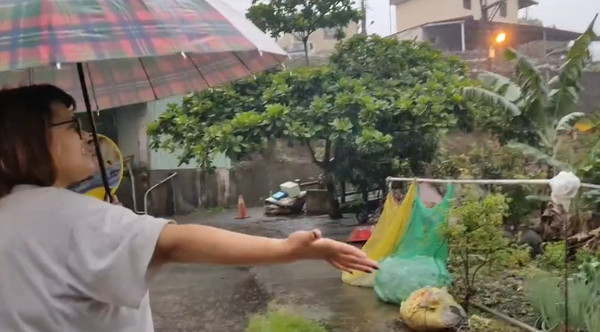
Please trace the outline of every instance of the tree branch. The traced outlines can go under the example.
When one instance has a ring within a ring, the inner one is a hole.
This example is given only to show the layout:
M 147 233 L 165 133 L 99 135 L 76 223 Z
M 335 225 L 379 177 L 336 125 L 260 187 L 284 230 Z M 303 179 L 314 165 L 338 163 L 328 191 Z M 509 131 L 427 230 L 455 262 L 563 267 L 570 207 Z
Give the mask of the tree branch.
M 490 262 L 489 259 L 490 253 L 488 253 L 483 263 L 476 268 L 471 276 L 471 285 L 475 284 L 474 283 L 476 274 L 477 274 L 482 267 L 486 265 Z

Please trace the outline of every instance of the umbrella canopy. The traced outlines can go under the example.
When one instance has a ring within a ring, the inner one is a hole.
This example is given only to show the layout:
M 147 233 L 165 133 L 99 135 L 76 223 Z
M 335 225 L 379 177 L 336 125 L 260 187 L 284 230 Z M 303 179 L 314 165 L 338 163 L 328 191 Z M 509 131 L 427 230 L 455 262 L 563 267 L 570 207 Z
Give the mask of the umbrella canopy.
M 99 110 L 148 101 L 205 89 L 239 79 L 270 68 L 284 61 L 287 55 L 277 44 L 246 19 L 243 15 L 219 0 L 1 0 L 0 5 L 0 86 L 7 87 L 45 83 L 57 85 L 69 92 L 83 105 L 83 95 L 76 63 L 81 63 L 92 109 Z
M 106 196 L 112 202 L 112 197 L 92 111 L 144 102 L 201 90 L 243 78 L 281 63 L 286 59 L 286 53 L 241 14 L 219 0 L 0 0 L 0 88 L 45 83 L 53 84 L 70 92 L 89 115 L 90 125 Z

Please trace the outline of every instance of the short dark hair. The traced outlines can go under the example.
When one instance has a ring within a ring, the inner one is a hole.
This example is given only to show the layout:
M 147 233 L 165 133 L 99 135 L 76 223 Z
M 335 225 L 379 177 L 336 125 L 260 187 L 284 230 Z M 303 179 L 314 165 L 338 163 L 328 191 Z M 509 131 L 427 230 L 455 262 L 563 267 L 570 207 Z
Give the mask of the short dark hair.
M 56 180 L 56 170 L 49 148 L 52 113 L 52 104 L 59 102 L 70 108 L 75 108 L 75 101 L 73 97 L 58 87 L 47 84 L 41 84 L 0 90 L 0 198 L 9 194 L 15 185 L 28 184 L 42 186 L 52 186 Z

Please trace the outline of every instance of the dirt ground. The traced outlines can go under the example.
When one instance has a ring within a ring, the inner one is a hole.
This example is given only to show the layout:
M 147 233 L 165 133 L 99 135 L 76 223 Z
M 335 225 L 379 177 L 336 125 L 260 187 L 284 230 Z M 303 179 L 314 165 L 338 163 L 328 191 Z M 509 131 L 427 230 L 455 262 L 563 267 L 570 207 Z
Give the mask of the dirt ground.
M 394 322 L 399 308 L 379 302 L 373 290 L 347 286 L 341 282 L 341 274 L 325 263 L 310 261 L 284 265 L 253 267 L 235 267 L 178 265 L 170 266 L 155 279 L 151 291 L 151 300 L 156 332 L 206 331 L 231 332 L 244 331 L 251 315 L 264 312 L 269 304 L 275 302 L 296 314 L 323 322 L 332 331 L 363 332 L 376 331 L 380 332 L 399 331 Z M 271 218 L 262 216 L 262 209 L 250 209 L 251 219 L 234 220 L 235 212 L 201 213 L 177 219 L 179 223 L 199 223 L 256 235 L 283 237 L 295 230 L 320 228 L 325 236 L 341 240 L 348 236 L 353 220 L 333 221 L 323 217 L 303 218 Z

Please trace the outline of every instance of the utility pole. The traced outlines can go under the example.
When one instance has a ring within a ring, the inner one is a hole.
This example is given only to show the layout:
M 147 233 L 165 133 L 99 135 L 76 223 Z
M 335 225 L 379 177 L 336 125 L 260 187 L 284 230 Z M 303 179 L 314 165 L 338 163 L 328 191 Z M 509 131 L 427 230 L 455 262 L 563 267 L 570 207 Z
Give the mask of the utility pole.
M 362 34 L 366 36 L 367 34 L 367 19 L 366 14 L 367 12 L 366 8 L 367 4 L 366 5 L 366 0 L 361 0 L 361 11 L 363 16 L 361 22 L 361 26 Z

